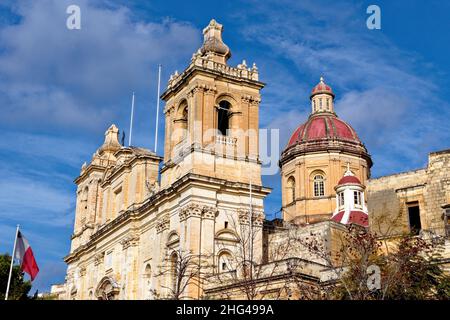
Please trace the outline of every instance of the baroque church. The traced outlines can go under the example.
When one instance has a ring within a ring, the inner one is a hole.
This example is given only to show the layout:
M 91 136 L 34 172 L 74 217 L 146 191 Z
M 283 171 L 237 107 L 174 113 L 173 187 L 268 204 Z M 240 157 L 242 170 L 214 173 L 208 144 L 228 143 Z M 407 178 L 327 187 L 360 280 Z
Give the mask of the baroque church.
M 265 219 L 264 200 L 272 189 L 262 184 L 259 151 L 259 107 L 264 83 L 260 81 L 257 65 L 247 66 L 245 61 L 234 67 L 227 63 L 232 53 L 222 39 L 223 26 L 213 19 L 203 31 L 204 41 L 183 72 L 172 75 L 161 98 L 165 101 L 165 141 L 163 158 L 144 148 L 121 145 L 118 138 L 119 129 L 112 124 L 105 133 L 104 143 L 96 150 L 90 162 L 82 165 L 80 174 L 75 180 L 77 187 L 75 220 L 70 252 L 64 259 L 68 266 L 65 283 L 52 286 L 52 292 L 62 299 L 223 299 L 264 297 L 270 299 L 295 296 L 295 282 L 299 279 L 303 285 L 312 286 L 334 280 L 325 262 L 290 242 L 292 232 L 300 238 L 313 234 L 332 250 L 334 236 L 343 230 L 343 226 L 353 224 L 365 228 L 376 228 L 371 221 L 384 214 L 399 217 L 399 226 L 393 232 L 415 231 L 419 234 L 433 234 L 446 239 L 444 251 L 450 255 L 448 241 L 450 221 L 450 149 L 430 154 L 428 168 L 371 179 L 372 158 L 353 128 L 337 115 L 334 105 L 335 93 L 322 77 L 310 94 L 310 117 L 294 131 L 281 154 L 279 162 L 282 193 L 282 218 L 269 221 Z M 251 288 L 245 287 L 246 279 L 257 285 Z M 384 229 L 383 224 L 376 224 L 377 228 Z

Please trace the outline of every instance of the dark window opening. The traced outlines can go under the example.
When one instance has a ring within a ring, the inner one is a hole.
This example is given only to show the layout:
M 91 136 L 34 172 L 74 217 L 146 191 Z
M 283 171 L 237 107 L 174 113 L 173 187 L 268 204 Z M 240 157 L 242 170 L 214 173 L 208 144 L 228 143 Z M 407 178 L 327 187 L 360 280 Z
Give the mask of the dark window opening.
M 227 266 L 226 262 L 222 262 L 222 270 L 227 270 L 228 269 Z
M 225 221 L 224 226 L 224 228 L 228 228 L 228 223 L 229 222 Z
M 420 210 L 418 205 L 408 206 L 409 224 L 411 233 L 415 235 L 418 235 L 421 229 Z
M 222 101 L 219 103 L 218 112 L 218 128 L 219 132 L 223 135 L 227 135 L 227 132 L 229 128 L 229 117 L 230 103 L 227 101 Z

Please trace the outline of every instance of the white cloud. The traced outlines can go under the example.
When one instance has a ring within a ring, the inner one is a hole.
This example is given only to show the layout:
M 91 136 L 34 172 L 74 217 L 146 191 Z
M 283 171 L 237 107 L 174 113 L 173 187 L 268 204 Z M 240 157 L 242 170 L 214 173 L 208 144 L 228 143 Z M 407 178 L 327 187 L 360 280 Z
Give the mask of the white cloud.
M 444 144 L 450 140 L 450 133 L 442 120 L 450 118 L 449 103 L 439 97 L 438 87 L 431 71 L 433 66 L 428 63 L 420 63 L 420 56 L 402 51 L 383 33 L 369 31 L 365 26 L 365 8 L 361 5 L 320 1 L 282 1 L 273 12 L 274 2 L 264 3 L 247 16 L 240 16 L 244 34 L 249 41 L 254 41 L 268 48 L 273 54 L 269 59 L 282 59 L 291 69 L 273 67 L 260 62 L 261 76 L 269 85 L 263 94 L 263 99 L 269 100 L 274 112 L 261 115 L 262 121 L 273 127 L 281 128 L 284 132 L 291 128 L 295 116 L 299 125 L 305 118 L 304 114 L 310 112 L 308 95 L 310 90 L 318 81 L 319 75 L 324 75 L 326 80 L 337 93 L 336 111 L 339 116 L 354 126 L 360 137 L 366 144 L 375 161 L 374 171 L 376 175 L 412 169 L 423 164 L 428 152 L 449 146 Z M 283 149 L 290 134 L 283 134 L 281 144 Z
M 181 60 L 187 61 L 200 42 L 200 34 L 195 28 L 188 24 L 167 19 L 160 22 L 134 21 L 132 12 L 123 6 L 110 9 L 97 6 L 95 1 L 82 0 L 77 2 L 81 9 L 81 30 L 67 30 L 66 25 L 66 7 L 74 1 L 56 0 L 28 1 L 23 0 L 12 7 L 21 19 L 19 23 L 0 28 L 0 101 L 3 113 L 0 123 L 7 125 L 25 125 L 36 128 L 55 128 L 70 129 L 85 128 L 93 130 L 116 117 L 122 112 L 124 96 L 127 100 L 132 90 L 142 92 L 141 96 L 148 92 L 156 78 L 152 73 L 159 62 L 170 69 Z

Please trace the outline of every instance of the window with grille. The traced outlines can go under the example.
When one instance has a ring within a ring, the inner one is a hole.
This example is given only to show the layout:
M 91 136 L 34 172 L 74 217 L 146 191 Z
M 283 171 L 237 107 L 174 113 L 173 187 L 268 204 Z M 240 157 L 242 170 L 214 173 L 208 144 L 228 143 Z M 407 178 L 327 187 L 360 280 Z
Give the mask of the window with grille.
M 344 206 L 344 192 L 340 192 L 342 193 L 339 193 L 339 206 L 342 206 L 340 207 Z
M 324 179 L 323 175 L 316 175 L 314 178 L 314 196 L 317 197 L 324 196 Z
M 354 201 L 355 205 L 360 206 L 361 206 L 361 196 L 360 192 L 356 191 L 354 191 Z

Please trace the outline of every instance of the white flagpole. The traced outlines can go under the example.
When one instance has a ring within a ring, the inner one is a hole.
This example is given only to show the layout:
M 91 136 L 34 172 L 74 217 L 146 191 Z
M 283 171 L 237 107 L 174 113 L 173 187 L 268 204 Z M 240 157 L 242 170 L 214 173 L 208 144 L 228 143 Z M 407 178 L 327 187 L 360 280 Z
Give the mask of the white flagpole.
M 155 153 L 157 153 L 158 135 L 158 125 L 159 117 L 160 99 L 160 90 L 161 72 L 161 64 L 159 64 L 158 67 L 158 84 L 157 103 L 156 121 L 155 134 Z
M 253 267 L 253 243 L 254 239 L 253 234 L 253 222 L 252 203 L 252 182 L 250 178 L 250 180 L 250 203 L 249 213 L 250 217 L 249 223 L 250 229 L 250 262 L 252 265 L 249 267 L 251 268 Z
M 131 146 L 132 136 L 133 119 L 134 115 L 134 107 L 135 95 L 133 91 L 132 100 L 131 115 L 130 122 L 130 126 L 129 141 L 128 146 Z
M 14 243 L 13 252 L 12 252 L 10 268 L 9 275 L 8 279 L 6 292 L 5 296 L 5 300 L 8 300 L 9 291 L 11 278 L 12 276 L 13 267 L 15 255 L 16 245 L 19 229 L 19 225 L 17 225 L 16 233 Z

